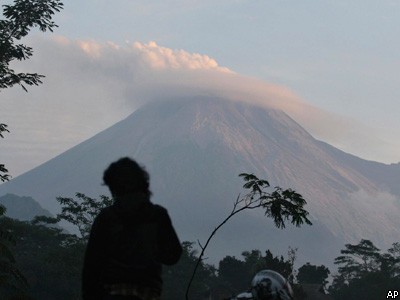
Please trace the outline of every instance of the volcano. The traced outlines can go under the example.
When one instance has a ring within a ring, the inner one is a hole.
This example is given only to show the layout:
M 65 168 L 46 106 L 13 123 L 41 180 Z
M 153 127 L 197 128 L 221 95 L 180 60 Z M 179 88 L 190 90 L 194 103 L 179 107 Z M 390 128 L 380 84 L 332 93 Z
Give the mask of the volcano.
M 149 171 L 152 194 L 152 201 L 161 204 L 168 209 L 181 240 L 204 241 L 215 227 L 229 214 L 239 193 L 244 193 L 238 173 L 251 173 L 269 181 L 272 187 L 292 188 L 305 197 L 313 225 L 296 228 L 288 224 L 284 230 L 275 228 L 272 220 L 266 218 L 263 212 L 255 210 L 242 212 L 221 228 L 213 240 L 206 254 L 212 263 L 227 255 L 238 255 L 245 250 L 259 249 L 263 251 L 269 249 L 278 254 L 285 254 L 289 247 L 298 248 L 298 262 L 330 265 L 346 243 L 357 243 L 362 239 L 369 239 L 384 249 L 397 240 L 400 235 L 400 165 L 396 164 L 389 165 L 364 160 L 341 151 L 314 138 L 297 123 L 282 111 L 228 100 L 203 97 L 156 101 L 141 107 L 125 119 L 43 164 L 0 186 L 0 196 L 8 193 L 32 197 L 53 214 L 60 210 L 56 196 L 72 197 L 77 191 L 96 198 L 101 194 L 110 195 L 102 183 L 103 170 L 113 161 L 124 156 L 133 157 Z

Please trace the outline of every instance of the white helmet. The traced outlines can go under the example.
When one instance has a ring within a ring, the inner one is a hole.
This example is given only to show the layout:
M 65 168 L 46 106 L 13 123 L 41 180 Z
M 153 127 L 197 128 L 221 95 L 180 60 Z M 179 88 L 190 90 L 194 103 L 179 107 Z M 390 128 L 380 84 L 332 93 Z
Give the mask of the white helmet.
M 276 272 L 271 270 L 263 270 L 256 274 L 252 281 L 251 285 L 252 289 L 251 289 L 254 300 L 290 300 L 294 299 L 293 292 L 289 283 L 283 276 Z

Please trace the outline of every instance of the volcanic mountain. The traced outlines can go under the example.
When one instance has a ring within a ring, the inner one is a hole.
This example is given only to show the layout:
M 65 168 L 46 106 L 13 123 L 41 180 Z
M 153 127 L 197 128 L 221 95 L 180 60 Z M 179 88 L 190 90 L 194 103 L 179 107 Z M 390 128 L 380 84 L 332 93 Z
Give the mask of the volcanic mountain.
M 292 188 L 301 194 L 308 202 L 307 206 L 313 225 L 296 228 L 289 225 L 283 230 L 275 228 L 272 221 L 265 217 L 262 211 L 251 210 L 237 215 L 218 232 L 211 245 L 207 255 L 214 262 L 226 255 L 240 255 L 241 251 L 255 249 L 265 250 L 270 249 L 275 253 L 284 255 L 289 246 L 298 248 L 298 258 L 300 262 L 324 263 L 329 266 L 346 243 L 358 243 L 362 238 L 371 240 L 384 249 L 400 237 L 400 191 L 398 183 L 400 179 L 400 164 L 387 165 L 360 159 L 315 139 L 298 124 L 282 111 L 227 100 L 202 97 L 149 103 L 118 123 L 45 163 L 0 186 L 0 196 L 9 193 L 32 197 L 53 214 L 60 209 L 56 200 L 57 196 L 72 197 L 78 191 L 94 197 L 109 193 L 102 184 L 102 172 L 113 161 L 124 156 L 130 156 L 146 167 L 151 177 L 152 200 L 168 208 L 181 240 L 204 241 L 208 235 L 229 213 L 238 194 L 243 193 L 241 180 L 237 175 L 243 172 L 252 173 L 269 181 L 272 187 Z

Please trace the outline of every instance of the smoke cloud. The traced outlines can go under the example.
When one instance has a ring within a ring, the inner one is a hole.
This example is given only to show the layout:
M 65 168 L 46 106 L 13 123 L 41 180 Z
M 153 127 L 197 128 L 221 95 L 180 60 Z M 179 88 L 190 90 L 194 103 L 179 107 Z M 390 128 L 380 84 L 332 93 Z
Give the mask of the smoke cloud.
M 155 42 L 143 43 L 137 42 L 118 45 L 111 42 L 99 43 L 93 40 L 71 40 L 61 36 L 50 38 L 35 37 L 29 41 L 35 51 L 33 59 L 14 65 L 18 71 L 35 72 L 47 75 L 42 86 L 29 88 L 28 94 L 16 87 L 1 92 L 2 106 L 0 114 L 1 122 L 8 124 L 11 132 L 2 141 L 2 160 L 14 176 L 22 173 L 57 155 L 126 117 L 140 106 L 152 101 L 162 101 L 173 98 L 191 98 L 195 96 L 215 97 L 283 110 L 316 137 L 347 150 L 357 151 L 357 145 L 365 149 L 365 145 L 385 145 L 372 130 L 349 119 L 334 115 L 308 104 L 300 99 L 287 88 L 240 75 L 225 67 L 218 65 L 217 61 L 208 56 L 179 49 L 171 49 L 160 46 Z

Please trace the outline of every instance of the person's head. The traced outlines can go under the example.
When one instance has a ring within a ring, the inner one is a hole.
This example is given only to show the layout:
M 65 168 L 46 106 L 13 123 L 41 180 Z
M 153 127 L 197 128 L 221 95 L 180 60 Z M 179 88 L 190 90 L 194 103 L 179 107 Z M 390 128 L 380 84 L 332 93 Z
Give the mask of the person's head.
M 108 186 L 112 195 L 116 197 L 128 194 L 137 193 L 142 193 L 150 197 L 151 193 L 149 189 L 149 175 L 144 168 L 140 166 L 137 162 L 127 157 L 124 157 L 115 162 L 111 163 L 110 165 L 104 172 L 103 178 L 104 184 Z
M 256 274 L 252 281 L 251 286 L 251 291 L 254 299 L 259 300 L 290 300 L 294 299 L 293 292 L 290 285 L 286 279 L 280 274 L 274 271 L 270 270 L 263 270 Z

